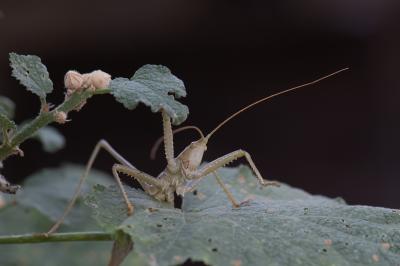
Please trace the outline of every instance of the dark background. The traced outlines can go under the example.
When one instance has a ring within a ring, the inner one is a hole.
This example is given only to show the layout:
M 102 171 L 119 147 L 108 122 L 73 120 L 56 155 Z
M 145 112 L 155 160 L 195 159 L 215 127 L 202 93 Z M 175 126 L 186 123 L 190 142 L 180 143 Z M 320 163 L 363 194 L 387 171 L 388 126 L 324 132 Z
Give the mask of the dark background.
M 141 65 L 149 63 L 167 65 L 186 85 L 188 97 L 182 101 L 190 107 L 190 116 L 185 124 L 195 124 L 207 132 L 231 113 L 257 99 L 286 88 L 306 82 L 344 67 L 350 67 L 350 70 L 324 82 L 274 100 L 243 114 L 222 129 L 209 144 L 205 159 L 210 160 L 239 148 L 245 149 L 251 154 L 264 177 L 278 180 L 304 189 L 312 193 L 343 197 L 349 203 L 399 208 L 400 202 L 399 186 L 400 114 L 399 70 L 400 66 L 400 2 L 395 0 L 368 1 L 364 0 L 308 1 L 158 1 L 154 0 L 138 1 L 22 1 L 0 0 L 0 92 L 17 102 L 17 122 L 36 115 L 39 107 L 37 98 L 23 89 L 10 75 L 8 52 L 39 55 L 47 66 L 56 88 L 48 101 L 59 104 L 63 99 L 63 74 L 70 69 L 88 72 L 99 68 L 115 76 L 130 77 Z M 32 172 L 48 166 L 56 166 L 64 162 L 85 163 L 96 142 L 103 137 L 138 168 L 155 175 L 165 166 L 160 152 L 156 162 L 149 160 L 148 153 L 153 143 L 161 134 L 161 117 L 142 105 L 134 111 L 126 110 L 110 96 L 101 96 L 91 100 L 80 113 L 71 113 L 72 122 L 58 128 L 68 137 L 68 147 L 54 155 L 44 153 L 37 142 L 27 142 L 22 145 L 26 157 L 7 159 L 4 174 L 16 183 Z M 176 143 L 179 151 L 197 136 L 191 132 L 177 134 Z M 110 172 L 113 160 L 103 152 L 94 166 Z

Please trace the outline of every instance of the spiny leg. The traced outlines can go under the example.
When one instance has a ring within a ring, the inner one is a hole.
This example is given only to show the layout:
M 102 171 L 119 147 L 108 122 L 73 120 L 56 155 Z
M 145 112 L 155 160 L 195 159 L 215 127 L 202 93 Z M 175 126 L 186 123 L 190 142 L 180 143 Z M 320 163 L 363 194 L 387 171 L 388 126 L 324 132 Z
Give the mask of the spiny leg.
M 145 191 L 149 190 L 149 186 L 158 190 L 161 191 L 165 184 L 163 181 L 152 176 L 133 167 L 123 165 L 119 164 L 115 164 L 112 168 L 113 175 L 117 180 L 119 186 L 123 194 L 124 199 L 128 207 L 128 213 L 133 213 L 133 205 L 129 200 L 121 182 L 120 178 L 118 173 L 122 173 L 134 178 L 140 183 Z
M 222 180 L 222 179 L 217 173 L 217 171 L 213 171 L 213 173 L 215 177 L 217 182 L 223 190 L 224 192 L 227 196 L 229 200 L 232 204 L 234 208 L 237 208 L 241 206 L 241 203 L 238 203 Z M 184 188 L 183 194 L 193 191 L 194 189 L 201 180 L 200 178 L 198 179 L 196 179 L 190 180 Z
M 99 152 L 101 148 L 102 148 L 112 155 L 113 158 L 120 162 L 120 163 L 130 167 L 134 167 L 130 163 L 119 154 L 108 142 L 104 140 L 100 140 L 96 145 L 92 152 L 85 169 L 85 171 L 81 177 L 72 198 L 68 204 L 61 217 L 57 221 L 50 229 L 45 235 L 49 235 L 53 233 L 57 230 L 73 207 L 78 197 L 82 187 L 84 181 L 88 175 Z M 120 180 L 117 179 L 117 182 L 120 183 Z
M 172 129 L 171 120 L 167 113 L 163 110 L 162 112 L 163 124 L 163 135 L 164 139 L 165 153 L 167 162 L 167 166 L 170 171 L 172 172 L 176 172 L 178 168 L 176 162 L 174 158 L 174 153 L 173 134 Z
M 240 207 L 241 204 L 238 203 L 231 192 L 228 189 L 222 180 L 222 179 L 217 173 L 217 171 L 214 171 L 213 173 L 215 177 L 218 184 L 220 185 L 224 192 L 227 196 L 229 200 L 232 204 L 234 208 L 236 208 Z
M 275 181 L 268 181 L 264 180 L 255 165 L 251 158 L 250 154 L 243 150 L 237 150 L 227 154 L 205 165 L 201 168 L 192 173 L 188 174 L 188 178 L 193 179 L 197 179 L 207 175 L 215 171 L 219 168 L 224 166 L 241 157 L 245 157 L 252 169 L 256 175 L 261 185 L 266 186 L 271 185 L 275 186 L 279 186 L 279 183 Z

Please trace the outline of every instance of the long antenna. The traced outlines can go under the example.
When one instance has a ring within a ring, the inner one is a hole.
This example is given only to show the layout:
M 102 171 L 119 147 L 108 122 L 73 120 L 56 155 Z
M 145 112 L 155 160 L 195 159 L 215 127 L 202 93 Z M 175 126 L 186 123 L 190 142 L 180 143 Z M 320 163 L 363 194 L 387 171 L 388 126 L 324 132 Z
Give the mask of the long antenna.
M 263 98 L 252 103 L 241 109 L 230 116 L 222 122 L 208 134 L 205 138 L 208 141 L 210 137 L 224 125 L 229 121 L 241 113 L 254 106 L 260 103 L 268 100 L 280 95 L 299 89 L 308 86 L 315 84 L 323 80 L 338 74 L 339 73 L 348 70 L 349 68 L 347 67 L 322 77 L 310 82 L 290 88 L 291 89 L 284 90 L 279 92 Z
M 163 141 L 163 136 L 161 136 L 153 145 L 153 146 L 150 153 L 150 159 L 153 160 L 156 158 L 156 154 L 159 148 L 159 147 Z M 198 127 L 194 126 L 185 126 L 176 129 L 172 131 L 173 134 L 189 129 L 193 129 L 197 131 L 201 137 L 201 139 L 204 139 L 204 135 L 200 129 Z

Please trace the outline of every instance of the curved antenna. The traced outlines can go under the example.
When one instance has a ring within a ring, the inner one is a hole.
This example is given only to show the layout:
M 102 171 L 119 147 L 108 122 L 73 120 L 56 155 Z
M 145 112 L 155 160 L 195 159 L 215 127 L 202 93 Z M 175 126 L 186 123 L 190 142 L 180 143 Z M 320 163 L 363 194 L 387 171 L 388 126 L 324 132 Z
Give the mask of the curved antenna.
M 254 106 L 260 103 L 268 100 L 280 95 L 308 86 L 315 84 L 323 80 L 333 76 L 339 73 L 349 69 L 350 68 L 344 68 L 342 69 L 337 71 L 330 74 L 324 76 L 313 81 L 300 85 L 291 88 L 286 90 L 281 91 L 277 93 L 270 95 L 250 104 L 231 115 L 222 122 L 216 127 L 205 137 L 206 141 L 208 141 L 210 137 L 224 125 L 229 121 L 241 113 Z
M 156 158 L 156 154 L 159 148 L 163 141 L 163 136 L 157 139 L 157 140 L 153 145 L 150 154 L 150 159 L 153 160 Z M 185 127 L 178 128 L 172 131 L 173 134 L 184 131 L 188 129 L 193 129 L 197 131 L 201 137 L 201 139 L 203 139 L 205 138 L 203 133 L 202 132 L 198 127 L 194 126 L 183 126 Z

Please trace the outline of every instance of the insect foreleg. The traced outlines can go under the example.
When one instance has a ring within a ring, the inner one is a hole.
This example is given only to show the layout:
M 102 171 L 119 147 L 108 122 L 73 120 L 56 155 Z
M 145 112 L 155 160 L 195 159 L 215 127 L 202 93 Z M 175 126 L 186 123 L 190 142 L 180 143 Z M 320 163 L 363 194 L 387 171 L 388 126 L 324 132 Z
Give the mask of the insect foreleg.
M 100 140 L 96 145 L 92 153 L 86 166 L 85 171 L 81 177 L 72 198 L 68 204 L 62 215 L 54 225 L 50 229 L 46 234 L 49 235 L 53 233 L 57 230 L 73 207 L 78 197 L 84 181 L 88 175 L 99 152 L 102 147 L 105 150 L 114 157 L 114 159 L 127 166 L 134 167 L 130 163 L 119 154 L 108 142 L 104 140 Z M 121 182 L 118 179 L 117 182 Z
M 274 181 L 267 181 L 263 179 L 260 173 L 251 158 L 250 154 L 243 150 L 237 150 L 227 154 L 205 165 L 199 169 L 193 172 L 188 174 L 188 179 L 195 179 L 200 178 L 209 174 L 217 170 L 217 169 L 226 165 L 241 157 L 245 157 L 252 169 L 256 175 L 261 185 L 266 186 L 271 185 L 275 186 L 279 186 L 279 183 Z
M 167 166 L 170 171 L 172 172 L 176 172 L 177 170 L 177 164 L 174 158 L 174 150 L 172 126 L 171 123 L 170 118 L 166 112 L 162 110 L 163 126 L 163 132 L 165 151 L 166 158 L 167 162 Z

